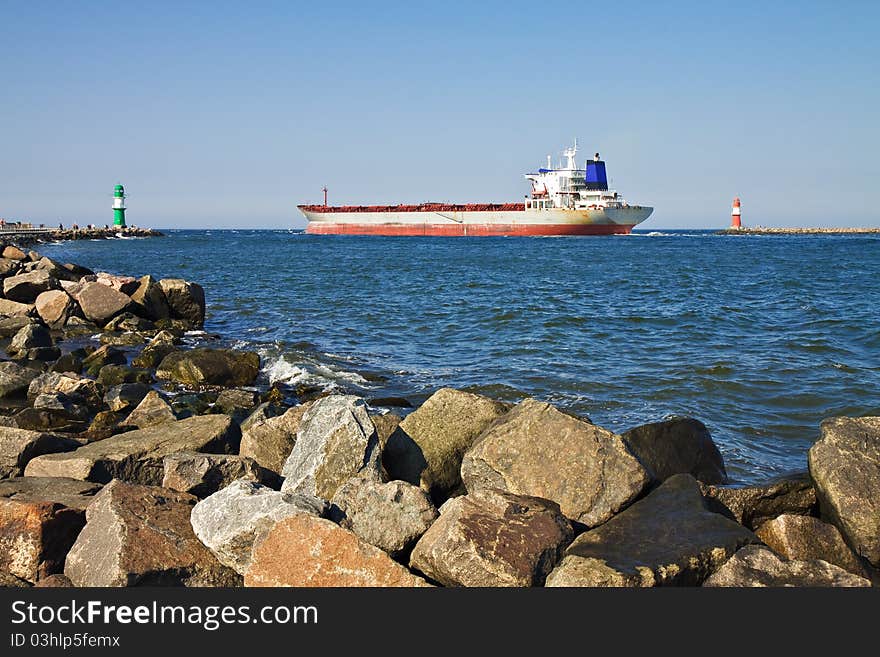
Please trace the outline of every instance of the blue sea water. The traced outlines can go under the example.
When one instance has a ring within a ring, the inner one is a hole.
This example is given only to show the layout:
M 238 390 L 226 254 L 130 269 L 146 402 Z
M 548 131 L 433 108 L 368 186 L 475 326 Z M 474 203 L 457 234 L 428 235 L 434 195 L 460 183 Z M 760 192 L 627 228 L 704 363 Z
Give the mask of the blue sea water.
M 354 392 L 367 398 L 404 397 L 417 404 L 440 386 L 454 386 L 513 401 L 534 395 L 616 431 L 673 415 L 690 415 L 704 421 L 721 448 L 732 479 L 748 483 L 806 467 L 806 454 L 825 416 L 880 414 L 880 236 L 720 236 L 708 231 L 671 231 L 610 237 L 560 238 L 448 238 L 312 236 L 290 231 L 232 231 L 171 231 L 166 238 L 71 242 L 41 247 L 46 256 L 116 273 L 188 278 L 205 286 L 208 305 L 207 330 L 263 354 L 265 378 L 291 384 L 306 383 Z

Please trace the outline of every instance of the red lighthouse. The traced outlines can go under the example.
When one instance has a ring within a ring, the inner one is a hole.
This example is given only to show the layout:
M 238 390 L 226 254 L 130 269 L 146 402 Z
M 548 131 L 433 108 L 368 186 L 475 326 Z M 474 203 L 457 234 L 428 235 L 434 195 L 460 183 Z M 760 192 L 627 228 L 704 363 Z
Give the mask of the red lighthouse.
M 741 205 L 739 197 L 735 197 L 733 201 L 732 207 L 731 220 L 731 229 L 737 229 L 741 228 L 741 211 L 740 207 Z

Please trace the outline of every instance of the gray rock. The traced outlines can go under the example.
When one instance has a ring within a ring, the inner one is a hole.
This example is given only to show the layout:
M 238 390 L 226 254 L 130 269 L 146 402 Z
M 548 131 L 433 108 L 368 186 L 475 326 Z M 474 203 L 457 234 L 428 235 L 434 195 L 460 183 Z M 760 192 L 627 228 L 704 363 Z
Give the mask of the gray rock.
M 170 317 L 170 309 L 164 293 L 158 282 L 148 275 L 138 279 L 138 287 L 131 295 L 136 314 L 151 320 L 156 320 Z
M 85 509 L 102 486 L 96 484 L 61 478 L 42 478 L 17 477 L 0 481 L 0 571 L 8 572 L 32 583 L 62 570 L 67 553 L 85 523 Z
M 83 446 L 69 453 L 41 456 L 29 461 L 26 471 L 27 476 L 61 476 L 104 483 L 114 478 L 146 485 L 161 485 L 164 475 L 164 457 L 180 451 L 197 451 L 211 453 L 234 453 L 238 448 L 240 437 L 238 427 L 227 415 L 195 416 L 195 417 L 119 434 Z
M 156 374 L 158 378 L 193 386 L 202 386 L 206 385 L 232 387 L 252 385 L 259 373 L 260 359 L 256 352 L 227 349 L 196 348 L 184 351 L 175 351 L 165 356 L 159 365 Z
M 215 403 L 215 408 L 224 413 L 232 415 L 242 415 L 254 407 L 257 401 L 257 394 L 255 391 L 232 388 L 224 390 L 219 394 Z
M 242 437 L 240 454 L 254 459 L 262 466 L 276 473 L 280 473 L 296 442 L 296 437 L 304 415 L 310 404 L 289 408 L 283 415 L 266 417 L 260 421 L 253 419 L 253 414 L 242 426 Z
M 810 448 L 808 458 L 809 470 L 814 482 L 823 515 L 832 520 L 852 548 L 876 567 L 880 566 L 880 417 L 868 417 L 856 418 L 838 417 L 824 420 L 820 426 L 820 439 Z
M 240 479 L 257 482 L 269 486 L 276 486 L 280 483 L 277 475 L 261 467 L 252 458 L 226 454 L 207 454 L 195 452 L 178 452 L 164 458 L 164 474 L 162 486 L 204 498 Z
M 83 421 L 87 419 L 89 415 L 89 408 L 83 404 L 83 398 L 70 396 L 63 393 L 42 393 L 33 400 L 33 408 L 39 410 L 46 410 L 51 411 L 68 420 L 79 421 Z
M 125 294 L 107 285 L 97 282 L 88 282 L 83 285 L 76 297 L 86 318 L 102 326 L 115 316 L 127 310 L 132 304 L 131 298 Z
M 128 416 L 126 419 L 126 425 L 135 426 L 141 429 L 158 425 L 168 422 L 176 421 L 177 417 L 171 406 L 158 392 L 151 390 Z
M 757 529 L 756 535 L 760 539 L 777 554 L 789 560 L 808 561 L 820 559 L 863 577 L 870 578 L 870 573 L 860 559 L 845 542 L 837 528 L 814 517 L 797 515 L 782 515 L 766 522 Z
M 104 345 L 94 351 L 83 359 L 83 366 L 86 372 L 92 376 L 97 376 L 101 369 L 108 364 L 123 365 L 127 364 L 127 358 L 124 352 L 111 345 Z
M 664 481 L 672 475 L 685 473 L 693 475 L 697 480 L 712 484 L 722 484 L 728 480 L 722 457 L 708 430 L 701 421 L 690 418 L 676 418 L 669 420 L 647 424 L 628 430 L 621 435 L 630 450 L 658 481 Z
M 77 442 L 67 438 L 49 433 L 10 427 L 0 426 L 0 478 L 20 476 L 32 459 L 47 454 L 72 450 L 79 446 Z
M 32 400 L 42 394 L 62 393 L 72 397 L 80 397 L 91 406 L 101 405 L 102 399 L 102 389 L 95 380 L 79 376 L 71 373 L 49 372 L 44 373 L 33 379 L 29 386 L 27 396 Z
M 556 563 L 562 550 L 572 536 L 572 527 L 555 503 L 534 497 L 516 495 L 492 489 L 482 489 L 450 500 L 441 509 L 441 515 L 416 544 L 411 556 L 410 565 L 432 579 L 447 586 L 539 586 Z
M 40 294 L 35 301 L 35 308 L 41 319 L 52 329 L 61 329 L 66 323 L 68 319 L 75 309 L 75 303 L 64 290 L 49 290 Z
M 191 511 L 197 500 L 194 496 L 157 487 L 134 485 L 115 480 L 103 488 L 86 510 L 86 524 L 67 556 L 64 573 L 76 587 L 184 585 L 189 586 L 233 586 L 240 583 L 240 577 L 217 561 L 195 536 L 189 521 Z
M 869 587 L 870 582 L 839 567 L 822 560 L 799 561 L 801 560 L 783 561 L 768 548 L 756 545 L 751 545 L 742 548 L 710 577 L 705 582 L 702 586 L 711 587 L 790 587 L 795 586 L 818 587 Z
M 47 327 L 41 324 L 27 324 L 17 333 L 13 337 L 7 349 L 8 353 L 13 354 L 17 354 L 26 353 L 28 350 L 33 349 L 53 346 L 53 340 Z
M 269 402 L 264 402 L 257 406 L 240 425 L 243 433 L 256 424 L 272 417 L 276 417 L 282 415 L 287 411 L 289 407 L 276 404 Z M 302 405 L 302 410 L 304 413 L 305 405 Z
M 126 409 L 135 407 L 141 403 L 151 389 L 148 385 L 141 383 L 126 383 L 110 388 L 104 396 L 104 402 L 111 411 L 121 411 Z
M 39 370 L 21 366 L 13 362 L 5 361 L 0 363 L 0 398 L 22 396 L 26 393 L 31 381 L 41 374 Z
M 46 270 L 36 270 L 3 279 L 3 291 L 6 299 L 22 303 L 32 304 L 40 294 L 51 289 L 57 289 L 59 285 L 57 279 L 53 277 Z
M 600 427 L 560 411 L 548 404 L 528 398 L 484 432 L 464 458 L 461 467 L 462 478 L 469 492 L 481 488 L 497 488 L 518 494 L 540 497 L 558 503 L 566 517 L 591 527 L 603 522 L 635 500 L 649 482 L 649 475 L 635 457 L 629 452 L 620 436 Z
M 142 332 L 155 330 L 155 324 L 146 318 L 140 317 L 130 312 L 126 312 L 116 316 L 108 322 L 104 327 L 104 331 L 123 332 Z
M 509 410 L 508 405 L 474 394 L 447 388 L 436 391 L 415 411 L 404 419 L 387 441 L 383 454 L 383 464 L 391 479 L 402 480 L 420 486 L 431 494 L 435 502 L 439 504 L 454 493 L 461 492 L 461 464 L 463 456 L 483 430 Z
M 322 516 L 327 512 L 326 504 L 320 499 L 311 496 L 279 492 L 254 482 L 238 480 L 196 504 L 191 513 L 191 521 L 195 534 L 203 544 L 209 548 L 220 562 L 244 575 L 250 565 L 254 545 L 260 541 L 276 523 L 289 516 L 300 513 Z
M 438 513 L 428 496 L 421 488 L 402 481 L 383 483 L 365 477 L 353 477 L 339 487 L 332 499 L 331 517 L 342 526 L 352 531 L 364 541 L 382 549 L 393 556 L 401 555 L 414 545 L 427 530 L 437 517 Z
M 562 561 L 547 578 L 547 586 L 577 586 L 648 587 L 666 585 L 698 585 L 741 547 L 758 540 L 751 531 L 732 521 L 705 508 L 698 484 L 690 474 L 673 475 L 646 497 L 598 527 L 582 534 L 569 546 Z
M 180 279 L 163 279 L 159 281 L 159 285 L 166 298 L 170 311 L 170 317 L 185 320 L 194 328 L 199 328 L 203 326 L 205 317 L 205 301 L 204 290 L 200 285 Z
M 785 476 L 765 484 L 742 486 L 720 486 L 701 484 L 701 488 L 709 509 L 721 513 L 747 527 L 754 530 L 763 523 L 782 514 L 810 515 L 818 510 L 815 490 L 809 477 L 806 473 Z
M 331 395 L 315 402 L 304 414 L 294 447 L 284 465 L 281 474 L 285 478 L 282 488 L 282 492 L 296 492 L 316 496 L 327 500 L 331 499 L 340 485 L 361 471 L 378 480 L 380 476 L 379 456 L 376 431 L 368 415 L 366 403 L 358 397 L 346 395 Z

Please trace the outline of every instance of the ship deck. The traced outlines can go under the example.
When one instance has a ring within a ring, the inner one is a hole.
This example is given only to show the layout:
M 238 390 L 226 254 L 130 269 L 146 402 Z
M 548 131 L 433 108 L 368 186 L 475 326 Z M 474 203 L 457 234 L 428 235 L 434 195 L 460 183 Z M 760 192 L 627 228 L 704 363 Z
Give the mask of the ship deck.
M 321 213 L 411 212 L 464 212 L 487 211 L 525 211 L 525 203 L 510 203 L 500 204 L 496 203 L 478 204 L 458 204 L 424 203 L 416 205 L 385 205 L 363 206 L 335 206 L 313 205 L 301 205 L 296 207 L 302 210 Z

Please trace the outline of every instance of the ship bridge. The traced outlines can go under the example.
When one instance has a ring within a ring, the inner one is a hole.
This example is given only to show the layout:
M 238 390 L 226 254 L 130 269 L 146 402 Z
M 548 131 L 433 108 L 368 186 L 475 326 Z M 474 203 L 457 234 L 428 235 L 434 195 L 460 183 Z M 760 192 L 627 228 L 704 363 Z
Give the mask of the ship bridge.
M 565 163 L 560 162 L 558 167 L 552 168 L 550 155 L 547 156 L 547 168 L 540 168 L 537 173 L 529 173 L 524 176 L 532 183 L 531 198 L 527 197 L 525 204 L 527 210 L 544 210 L 556 208 L 579 210 L 624 207 L 628 206 L 623 197 L 613 190 L 609 190 L 605 162 L 601 160 L 599 153 L 595 153 L 593 160 L 585 162 L 585 168 L 579 168 L 576 163 L 577 140 L 574 145 L 562 152 Z

